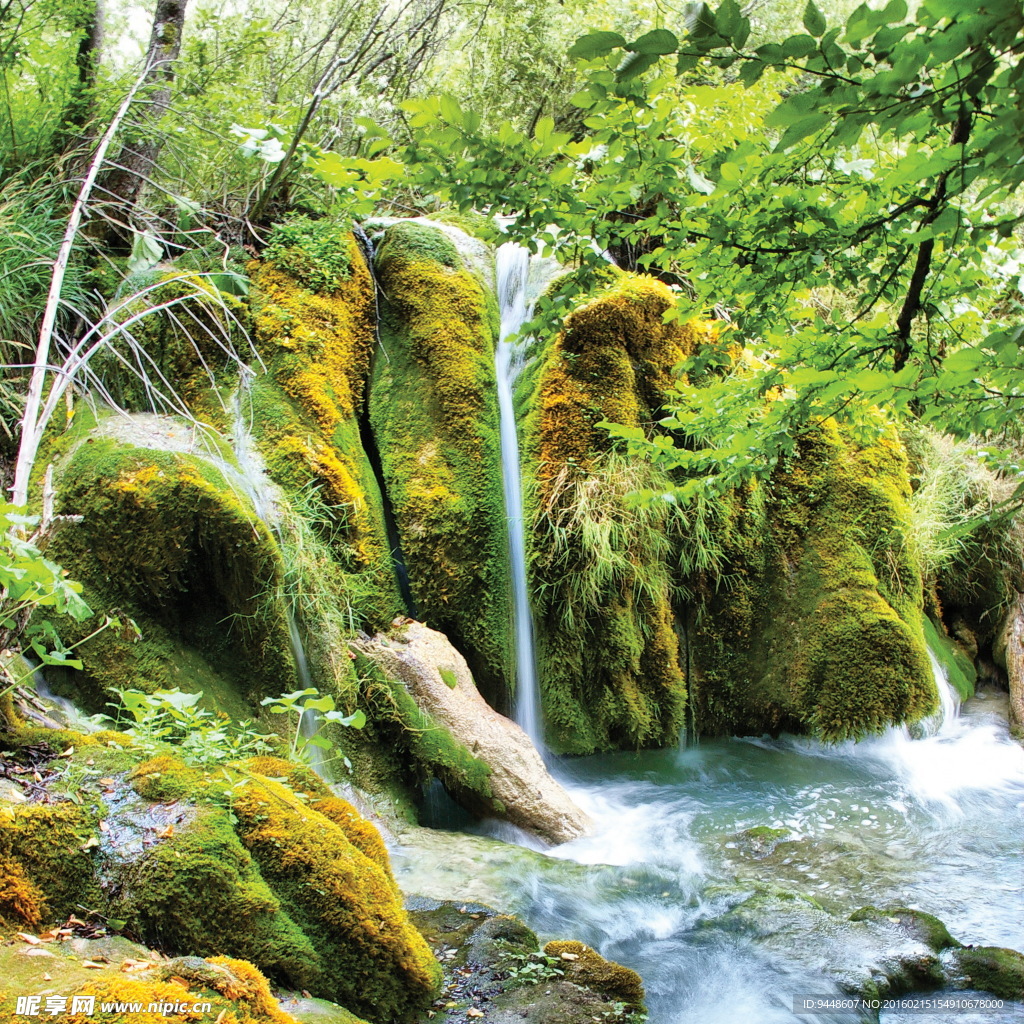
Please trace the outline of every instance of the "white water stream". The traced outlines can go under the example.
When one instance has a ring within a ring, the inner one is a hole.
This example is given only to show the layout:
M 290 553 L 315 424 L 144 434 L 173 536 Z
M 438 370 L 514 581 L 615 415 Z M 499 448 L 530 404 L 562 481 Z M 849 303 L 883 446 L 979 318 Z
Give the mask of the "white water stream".
M 500 331 L 495 358 L 500 420 L 501 459 L 513 592 L 514 631 L 516 655 L 515 720 L 540 750 L 544 750 L 543 720 L 534 646 L 532 614 L 529 600 L 520 456 L 514 397 L 516 381 L 525 363 L 526 341 L 517 335 L 531 315 L 533 303 L 542 289 L 561 269 L 555 261 L 532 259 L 527 249 L 511 241 L 499 246 L 496 255 L 496 283 L 500 314 Z
M 401 884 L 410 891 L 431 892 L 432 879 L 456 894 L 460 869 L 474 897 L 519 914 L 545 938 L 577 937 L 610 958 L 637 969 L 646 983 L 651 1024 L 822 1023 L 832 1017 L 794 1015 L 793 996 L 836 993 L 837 964 L 858 970 L 876 956 L 844 922 L 860 906 L 909 906 L 937 915 L 962 942 L 1024 949 L 1024 888 L 1021 884 L 1021 850 L 1024 845 L 1024 749 L 1008 735 L 1004 695 L 986 690 L 959 708 L 937 666 L 943 715 L 928 730 L 894 730 L 863 742 L 827 746 L 798 737 L 709 740 L 682 749 L 601 755 L 560 764 L 574 799 L 597 821 L 594 834 L 550 851 L 532 853 L 497 843 L 474 848 L 461 869 L 455 837 L 436 864 L 419 852 L 399 867 Z M 744 899 L 776 887 L 818 901 L 825 912 L 775 901 L 745 919 L 729 915 Z M 1024 1018 L 1020 1005 L 992 1014 L 914 1017 L 936 1023 L 1002 1024 Z M 758 848 L 746 835 L 759 828 L 784 830 L 777 845 Z M 836 1021 L 868 1020 L 841 1014 Z
M 253 377 L 252 371 L 242 367 L 239 386 L 231 401 L 233 450 L 238 466 L 237 478 L 259 517 L 277 538 L 280 534 L 279 492 L 267 474 L 265 464 L 254 443 L 245 402 Z M 290 643 L 300 689 L 314 688 L 307 658 L 294 612 L 289 610 L 288 620 Z M 322 748 L 307 742 L 304 751 L 305 760 L 316 773 L 326 779 L 331 779 Z M 319 717 L 316 711 L 307 710 L 301 713 L 299 727 L 302 735 L 307 741 L 317 734 Z

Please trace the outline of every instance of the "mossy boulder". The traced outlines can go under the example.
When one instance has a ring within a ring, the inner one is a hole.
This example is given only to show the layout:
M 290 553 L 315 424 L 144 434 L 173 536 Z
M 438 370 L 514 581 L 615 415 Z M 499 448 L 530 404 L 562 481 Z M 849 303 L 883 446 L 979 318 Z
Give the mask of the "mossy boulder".
M 342 235 L 330 222 L 318 222 L 285 245 L 268 247 L 266 263 L 253 267 L 252 307 L 256 344 L 268 372 L 256 376 L 243 397 L 243 410 L 271 478 L 290 496 L 311 489 L 323 507 L 335 513 L 329 539 L 339 563 L 348 572 L 369 574 L 379 592 L 366 611 L 388 619 L 399 610 L 383 513 L 383 501 L 360 427 L 371 355 L 376 337 L 374 284 L 364 257 L 351 234 Z M 342 258 L 323 269 L 325 251 Z
M 233 691 L 234 701 L 280 693 L 283 682 L 295 677 L 284 607 L 275 599 L 284 572 L 276 542 L 232 477 L 229 466 L 203 449 L 188 424 L 162 420 L 179 450 L 132 445 L 132 425 L 105 421 L 74 448 L 59 474 L 58 512 L 83 518 L 57 532 L 50 553 L 85 586 L 85 595 L 94 609 L 119 612 L 137 621 L 142 639 L 123 629 L 108 629 L 79 648 L 86 668 L 71 679 L 77 698 L 96 711 L 104 710 L 113 689 L 198 688 L 181 673 L 181 649 L 201 650 L 203 689 Z M 65 641 L 75 641 L 95 629 L 95 623 L 67 624 Z M 140 425 L 142 444 L 154 443 L 150 426 Z
M 390 1024 L 411 1019 L 432 1000 L 440 978 L 439 967 L 405 913 L 382 844 L 371 825 L 298 766 L 273 758 L 259 758 L 245 764 L 197 769 L 166 753 L 140 761 L 133 769 L 82 785 L 77 803 L 0 807 L 0 915 L 11 930 L 59 922 L 84 907 L 104 920 L 115 920 L 127 936 L 170 954 L 238 957 L 252 962 L 276 984 L 310 992 L 351 1009 L 374 1024 Z M 303 788 L 294 790 L 280 780 L 291 777 Z M 311 797 L 331 816 L 308 805 Z M 110 763 L 98 750 L 96 763 Z M 255 766 L 274 774 L 260 775 Z
M 441 979 L 437 963 L 397 900 L 390 875 L 360 851 L 331 819 L 307 806 L 282 784 L 263 779 L 240 790 L 232 803 L 239 836 L 289 917 L 303 929 L 321 958 L 322 971 L 309 988 L 378 1024 L 409 1018 L 429 1003 Z
M 953 953 L 951 973 L 961 985 L 990 993 L 1000 999 L 1024 1002 L 1024 954 L 1011 949 L 995 947 L 970 947 L 956 949 Z
M 600 423 L 608 421 L 639 430 L 658 420 L 672 385 L 671 369 L 714 335 L 705 324 L 664 323 L 664 314 L 675 304 L 671 291 L 660 282 L 633 275 L 620 275 L 610 287 L 568 317 L 563 331 L 543 355 L 540 367 L 523 382 L 533 393 L 519 396 L 529 409 L 521 428 L 525 479 L 537 481 L 526 490 L 527 515 L 532 519 L 531 589 L 534 596 L 539 675 L 549 743 L 562 752 L 584 754 L 603 749 L 657 746 L 674 742 L 685 721 L 687 686 L 672 597 L 677 584 L 671 535 L 681 520 L 669 505 L 639 507 L 631 492 L 666 490 L 672 483 L 649 467 L 611 456 L 612 441 Z
M 0 925 L 13 929 L 30 927 L 64 918 L 84 906 L 92 907 L 101 904 L 97 852 L 101 808 L 97 805 L 59 803 L 0 806 Z
M 884 922 L 895 925 L 906 935 L 921 942 L 934 952 L 940 952 L 946 949 L 963 948 L 961 943 L 953 938 L 942 921 L 932 915 L 922 911 L 904 907 L 893 907 L 881 909 L 869 906 L 859 909 L 850 916 L 851 922 L 868 921 Z
M 451 240 L 439 229 L 424 224 L 398 222 L 387 228 L 374 261 L 382 289 L 380 347 L 373 360 L 370 414 L 418 616 L 447 635 L 465 655 L 483 693 L 494 706 L 508 707 L 512 674 L 511 605 L 507 540 L 501 479 L 499 421 L 494 373 L 494 351 L 497 327 L 494 300 L 464 266 Z
M 351 642 L 361 661 L 371 664 L 386 690 L 386 697 L 396 703 L 409 731 L 427 738 L 409 742 L 410 750 L 424 759 L 424 766 L 440 779 L 454 799 L 476 814 L 508 820 L 550 843 L 564 843 L 586 833 L 592 822 L 550 774 L 524 730 L 492 709 L 477 691 L 465 660 L 443 635 L 416 622 L 408 622 L 388 634 L 359 638 Z
M 865 441 L 827 420 L 811 427 L 797 439 L 795 451 L 774 473 L 769 484 L 730 495 L 722 536 L 724 586 L 709 586 L 703 605 L 690 621 L 693 717 L 699 732 L 714 734 L 777 732 L 786 729 L 833 741 L 881 731 L 891 724 L 915 721 L 937 709 L 937 694 L 922 630 L 922 580 L 910 541 L 908 472 L 902 444 L 890 429 L 876 422 Z
M 640 976 L 631 969 L 607 960 L 590 947 L 579 941 L 550 941 L 544 948 L 544 954 L 561 960 L 567 980 L 590 989 L 602 995 L 625 1004 L 629 1010 L 644 1011 L 644 988 Z

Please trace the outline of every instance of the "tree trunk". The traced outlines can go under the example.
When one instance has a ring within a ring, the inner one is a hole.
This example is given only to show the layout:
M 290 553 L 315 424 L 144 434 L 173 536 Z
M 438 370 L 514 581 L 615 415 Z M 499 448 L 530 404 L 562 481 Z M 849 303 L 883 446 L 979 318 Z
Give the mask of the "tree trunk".
M 99 184 L 107 201 L 115 201 L 124 206 L 123 219 L 134 210 L 143 182 L 152 174 L 163 143 L 155 128 L 169 107 L 175 72 L 175 63 L 179 55 L 185 14 L 188 0 L 158 0 L 146 62 L 146 86 L 153 90 L 147 95 L 148 106 L 141 115 L 136 129 L 129 134 L 116 159 L 117 166 L 106 172 Z
M 83 12 L 78 28 L 82 33 L 75 59 L 77 76 L 65 107 L 55 146 L 56 151 L 64 152 L 77 142 L 82 141 L 94 110 L 94 94 L 102 53 L 104 30 L 105 6 L 104 0 L 94 0 L 93 4 Z

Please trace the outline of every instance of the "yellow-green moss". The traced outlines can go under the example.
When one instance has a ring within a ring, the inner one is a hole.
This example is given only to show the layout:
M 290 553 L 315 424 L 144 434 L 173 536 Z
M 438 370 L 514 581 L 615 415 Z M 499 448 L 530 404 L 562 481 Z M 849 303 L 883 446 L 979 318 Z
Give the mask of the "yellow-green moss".
M 292 496 L 312 486 L 332 516 L 332 528 L 327 538 L 345 572 L 373 572 L 379 593 L 366 612 L 373 625 L 384 624 L 399 608 L 378 483 L 363 445 L 359 424 L 375 334 L 374 280 L 353 238 L 347 235 L 345 242 L 349 274 L 325 294 L 310 291 L 292 277 L 278 259 L 253 268 L 253 305 L 256 342 L 269 372 L 256 378 L 248 395 L 253 431 L 271 477 Z
M 0 808 L 0 889 L 6 891 L 5 905 L 0 902 L 0 912 L 9 923 L 19 923 L 11 919 L 20 917 L 22 924 L 57 921 L 82 908 L 100 906 L 100 890 L 95 871 L 94 852 L 100 817 L 96 807 L 61 804 L 28 804 Z
M 909 540 L 909 478 L 901 444 L 890 432 L 864 445 L 829 420 L 807 430 L 798 440 L 796 453 L 774 473 L 769 486 L 732 496 L 730 518 L 723 537 L 728 585 L 706 594 L 706 603 L 693 625 L 693 676 L 691 687 L 696 725 L 703 733 L 805 731 L 830 741 L 884 730 L 889 724 L 919 719 L 936 708 L 936 693 L 922 633 L 922 578 Z
M 550 941 L 544 948 L 544 954 L 560 959 L 559 966 L 564 970 L 567 980 L 588 988 L 604 996 L 625 1003 L 628 1010 L 644 1012 L 644 988 L 640 976 L 633 970 L 606 959 L 590 947 L 578 941 Z
M 31 927 L 39 924 L 43 916 L 45 901 L 42 889 L 29 878 L 21 864 L 10 856 L 1 856 L 0 861 L 0 926 L 8 926 Z
M 475 278 L 463 268 L 451 242 L 441 231 L 422 224 L 400 223 L 389 226 L 375 261 L 386 302 L 382 303 L 381 350 L 374 359 L 370 413 L 419 617 L 448 635 L 466 656 L 480 688 L 494 704 L 507 702 L 512 660 L 508 552 L 501 479 L 498 415 L 494 374 L 495 308 Z
M 242 788 L 233 804 L 239 835 L 258 863 L 262 873 L 280 899 L 283 908 L 312 939 L 327 970 L 316 980 L 314 991 L 352 1009 L 376 1024 L 409 1019 L 428 1005 L 440 982 L 440 969 L 423 939 L 412 926 L 396 897 L 389 876 L 350 842 L 341 828 L 330 819 L 298 801 L 289 790 L 277 783 L 267 781 Z
M 228 811 L 220 807 L 203 806 L 183 814 L 183 820 L 138 860 L 118 871 L 118 888 L 110 902 L 108 915 L 126 921 L 125 933 L 146 944 L 172 952 L 188 952 L 200 955 L 227 954 L 253 960 L 269 975 L 283 984 L 299 988 L 312 986 L 325 968 L 311 941 L 287 915 L 234 832 Z M 170 773 L 164 765 L 163 779 Z
M 361 816 L 351 804 L 335 796 L 314 801 L 311 805 L 312 809 L 324 815 L 341 829 L 349 841 L 393 880 L 391 865 L 387 849 L 379 832 L 371 823 Z
M 164 1024 L 169 1017 L 160 1006 L 174 1007 L 173 1019 L 188 1022 L 216 1020 L 221 1024 L 297 1024 L 296 1019 L 283 1011 L 271 992 L 266 978 L 247 961 L 222 957 L 203 960 L 196 957 L 187 957 L 149 968 L 137 977 L 118 975 L 112 969 L 103 971 L 97 978 L 58 991 L 68 999 L 66 1011 L 45 1018 L 60 1024 L 92 1024 L 98 1014 L 113 1024 Z M 23 1016 L 14 1016 L 15 992 L 0 1000 L 0 1021 L 24 1020 Z M 73 995 L 94 996 L 94 1012 L 69 1012 Z M 103 1003 L 133 1004 L 142 1008 L 100 1011 Z M 210 1006 L 194 1009 L 196 1003 Z
M 565 328 L 545 354 L 533 383 L 523 430 L 524 478 L 539 481 L 526 490 L 528 513 L 533 522 L 531 570 L 542 699 L 550 743 L 564 752 L 584 754 L 603 749 L 653 746 L 674 742 L 685 721 L 686 685 L 673 608 L 674 572 L 669 542 L 650 543 L 655 534 L 668 532 L 668 520 L 656 513 L 634 516 L 626 482 L 628 467 L 607 459 L 612 446 L 601 420 L 650 429 L 658 418 L 673 381 L 672 368 L 714 335 L 705 324 L 663 323 L 663 314 L 675 303 L 671 291 L 658 281 L 633 275 L 619 275 L 610 287 L 566 318 Z M 589 531 L 601 532 L 620 568 L 614 572 L 594 562 Z M 584 523 L 583 498 L 593 508 L 593 518 Z

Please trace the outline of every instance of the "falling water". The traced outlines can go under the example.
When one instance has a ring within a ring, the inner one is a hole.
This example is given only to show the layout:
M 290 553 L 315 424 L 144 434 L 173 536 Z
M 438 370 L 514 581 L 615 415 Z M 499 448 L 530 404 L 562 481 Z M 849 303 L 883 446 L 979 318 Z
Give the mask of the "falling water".
M 514 630 L 516 653 L 516 696 L 515 719 L 539 749 L 543 749 L 543 731 L 535 660 L 532 619 L 529 602 L 525 550 L 525 537 L 518 437 L 514 406 L 514 385 L 524 361 L 524 344 L 516 335 L 530 314 L 527 286 L 529 278 L 530 258 L 528 250 L 512 242 L 499 246 L 496 256 L 497 289 L 501 319 L 499 340 L 496 350 L 496 371 L 500 416 L 501 460 L 514 600 Z
M 237 479 L 245 494 L 251 501 L 258 517 L 278 536 L 281 529 L 277 489 L 266 473 L 265 465 L 253 441 L 244 400 L 251 385 L 253 374 L 248 368 L 242 368 L 239 386 L 232 399 L 232 434 L 233 448 L 238 467 Z M 290 644 L 301 689 L 313 688 L 308 662 L 294 613 L 290 609 L 288 614 Z M 322 749 L 308 742 L 305 747 L 305 758 L 310 767 L 326 780 L 330 778 Z M 302 711 L 299 725 L 302 736 L 309 740 L 318 730 L 318 715 L 314 710 Z

